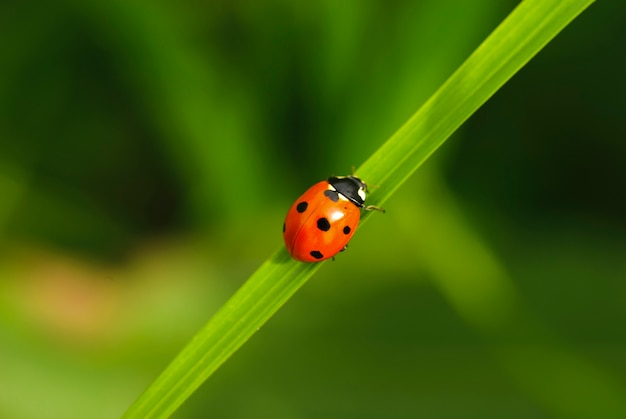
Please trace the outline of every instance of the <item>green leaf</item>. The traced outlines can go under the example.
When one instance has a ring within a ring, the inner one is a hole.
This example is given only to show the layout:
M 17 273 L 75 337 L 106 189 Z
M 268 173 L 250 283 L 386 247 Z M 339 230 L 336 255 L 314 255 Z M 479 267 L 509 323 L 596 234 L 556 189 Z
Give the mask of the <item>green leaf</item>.
M 521 3 L 429 100 L 385 143 L 357 170 L 359 176 L 380 187 L 373 190 L 368 199 L 368 204 L 379 205 L 391 196 L 395 191 L 448 137 L 563 28 L 594 0 L 528 0 Z M 180 353 L 129 409 L 124 418 L 164 418 L 169 416 L 224 362 L 260 328 L 313 274 L 322 265 L 300 263 L 291 259 L 283 247 L 261 266 Z

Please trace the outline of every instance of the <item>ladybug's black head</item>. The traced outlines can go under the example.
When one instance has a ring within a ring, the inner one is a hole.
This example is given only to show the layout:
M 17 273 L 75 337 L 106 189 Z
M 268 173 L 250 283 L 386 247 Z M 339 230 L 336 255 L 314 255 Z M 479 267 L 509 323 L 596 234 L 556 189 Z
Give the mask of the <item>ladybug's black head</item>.
M 362 207 L 366 198 L 367 185 L 362 180 L 355 176 L 349 175 L 351 176 L 339 177 L 331 177 L 327 180 L 334 189 L 338 193 L 353 203 L 358 207 Z

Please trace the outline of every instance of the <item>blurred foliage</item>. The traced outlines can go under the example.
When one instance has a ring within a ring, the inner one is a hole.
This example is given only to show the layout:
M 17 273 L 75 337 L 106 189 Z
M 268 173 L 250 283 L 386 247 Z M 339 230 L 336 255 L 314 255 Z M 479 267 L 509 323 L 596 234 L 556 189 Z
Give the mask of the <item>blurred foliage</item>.
M 346 174 L 396 130 L 515 5 L 513 1 L 322 2 L 151 2 L 140 0 L 93 3 L 67 0 L 50 4 L 15 2 L 0 5 L 0 418 L 105 418 L 118 416 L 249 274 L 281 243 L 280 226 L 290 201 L 312 183 L 331 174 Z M 625 59 L 621 53 L 626 31 L 620 1 L 597 2 L 515 77 L 386 205 L 387 213 L 358 233 L 348 252 L 329 264 L 179 411 L 175 417 L 271 418 L 536 417 L 624 417 L 626 394 L 626 217 L 626 155 Z

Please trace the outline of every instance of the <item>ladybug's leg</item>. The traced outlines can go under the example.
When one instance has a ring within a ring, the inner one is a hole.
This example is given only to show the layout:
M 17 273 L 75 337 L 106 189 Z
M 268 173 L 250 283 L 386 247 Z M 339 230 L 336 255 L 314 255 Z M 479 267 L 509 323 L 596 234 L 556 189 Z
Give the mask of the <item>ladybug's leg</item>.
M 342 252 L 346 250 L 348 246 L 347 244 L 338 252 Z M 335 260 L 335 256 L 333 256 L 332 258 L 333 262 Z
M 376 206 L 370 205 L 362 207 L 365 210 L 369 210 L 367 211 L 375 210 L 380 212 L 385 213 L 385 210 L 382 208 Z

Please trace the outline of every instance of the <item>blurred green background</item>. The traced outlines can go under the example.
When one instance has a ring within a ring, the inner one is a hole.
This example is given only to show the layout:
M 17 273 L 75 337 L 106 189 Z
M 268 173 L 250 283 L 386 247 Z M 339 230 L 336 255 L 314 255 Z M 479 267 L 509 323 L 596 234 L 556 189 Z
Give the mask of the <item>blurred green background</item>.
M 282 242 L 280 230 L 287 207 L 307 187 L 331 174 L 349 174 L 406 120 L 515 6 L 515 1 L 490 0 L 358 1 L 131 1 L 85 2 L 70 0 L 44 4 L 5 1 L 0 8 L 0 418 L 117 418 L 212 314 Z M 387 214 L 374 217 L 355 237 L 348 251 L 328 264 L 175 414 L 175 418 L 471 418 L 626 417 L 626 54 L 626 28 L 623 2 L 615 0 L 595 3 L 491 99 L 385 206 Z

